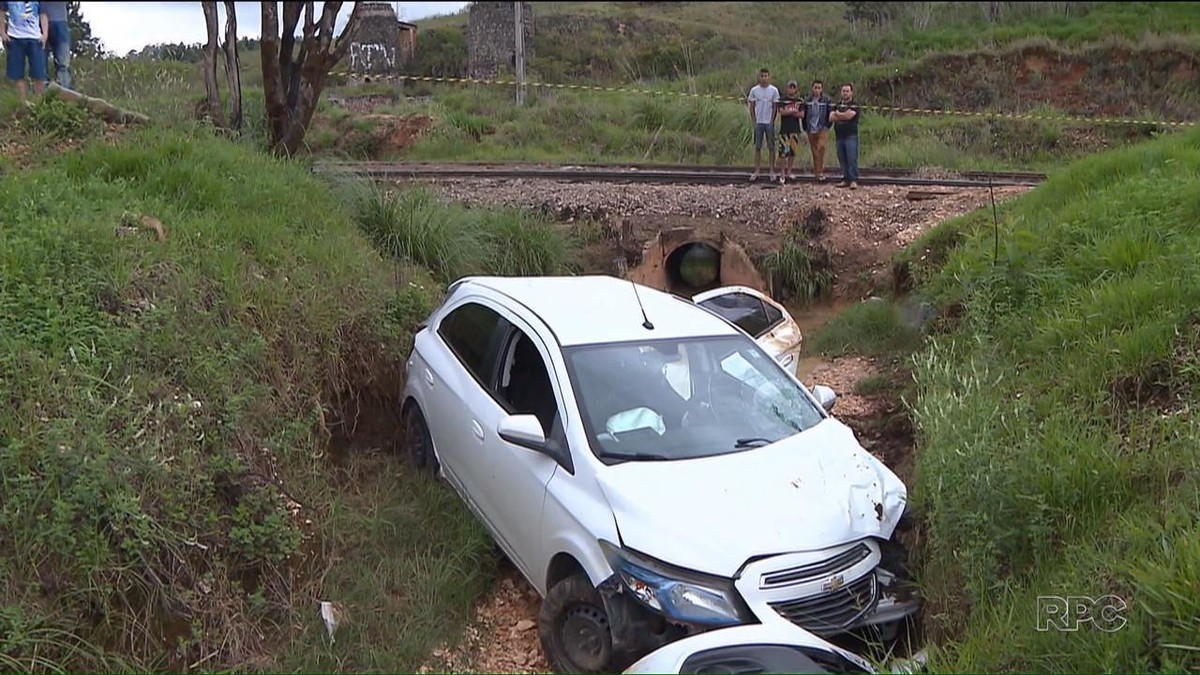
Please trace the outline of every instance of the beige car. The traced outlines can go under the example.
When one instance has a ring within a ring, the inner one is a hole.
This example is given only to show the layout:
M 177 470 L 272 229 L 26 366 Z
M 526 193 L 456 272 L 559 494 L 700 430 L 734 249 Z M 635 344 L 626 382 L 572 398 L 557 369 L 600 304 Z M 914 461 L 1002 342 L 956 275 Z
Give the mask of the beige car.
M 732 322 L 756 340 L 761 347 L 794 374 L 799 363 L 802 344 L 802 335 L 799 327 L 787 310 L 781 305 L 761 292 L 745 286 L 724 286 L 692 296 L 693 302 Z

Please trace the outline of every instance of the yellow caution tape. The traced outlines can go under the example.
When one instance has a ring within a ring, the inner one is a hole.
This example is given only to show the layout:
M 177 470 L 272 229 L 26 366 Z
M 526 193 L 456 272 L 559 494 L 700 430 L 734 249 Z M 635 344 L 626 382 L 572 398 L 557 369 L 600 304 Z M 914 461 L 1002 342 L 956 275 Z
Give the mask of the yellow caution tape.
M 1188 121 L 1159 121 L 1116 118 L 1099 118 L 1075 115 L 1045 115 L 947 110 L 876 105 L 860 105 L 861 109 L 904 114 L 958 116 L 998 119 L 1076 122 L 1092 124 L 1132 125 L 1177 127 L 1194 127 L 1200 123 Z M 636 94 L 677 98 L 707 99 L 711 100 L 745 102 L 746 98 L 726 95 L 677 92 L 621 87 L 609 87 L 592 85 L 527 82 L 523 86 L 531 88 L 556 89 Z M 508 86 L 518 86 L 516 80 L 438 77 L 403 75 L 370 75 L 335 72 L 330 75 L 343 76 L 355 75 L 371 80 L 398 80 L 420 82 Z

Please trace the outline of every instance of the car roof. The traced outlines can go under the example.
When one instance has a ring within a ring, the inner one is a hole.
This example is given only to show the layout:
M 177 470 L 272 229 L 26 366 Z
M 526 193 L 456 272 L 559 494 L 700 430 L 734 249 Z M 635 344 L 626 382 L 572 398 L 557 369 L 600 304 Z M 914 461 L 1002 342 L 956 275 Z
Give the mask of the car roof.
M 729 286 L 722 286 L 697 294 L 692 297 L 693 302 L 699 303 L 716 297 L 738 293 L 744 293 L 771 303 L 777 305 L 775 301 L 765 294 L 753 288 L 740 285 L 731 285 Z
M 738 329 L 719 317 L 685 299 L 638 284 L 635 298 L 633 282 L 606 275 L 585 275 L 566 277 L 471 277 L 458 282 L 493 290 L 523 305 L 543 320 L 551 329 L 562 346 L 706 336 L 740 335 Z M 650 331 L 643 326 L 644 319 L 638 304 L 639 298 L 654 329 Z

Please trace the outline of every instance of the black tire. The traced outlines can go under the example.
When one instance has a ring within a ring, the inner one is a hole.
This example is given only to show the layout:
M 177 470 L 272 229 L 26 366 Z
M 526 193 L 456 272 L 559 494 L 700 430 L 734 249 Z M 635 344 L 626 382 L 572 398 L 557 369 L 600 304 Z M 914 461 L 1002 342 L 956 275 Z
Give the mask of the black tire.
M 434 453 L 432 439 L 425 419 L 418 405 L 414 402 L 409 408 L 405 416 L 405 442 L 408 461 L 418 470 L 436 474 L 438 463 Z
M 576 673 L 619 672 L 623 670 L 615 664 L 611 630 L 603 600 L 586 575 L 577 573 L 560 581 L 549 590 L 539 612 L 539 637 L 546 656 L 553 671 L 557 673 Z

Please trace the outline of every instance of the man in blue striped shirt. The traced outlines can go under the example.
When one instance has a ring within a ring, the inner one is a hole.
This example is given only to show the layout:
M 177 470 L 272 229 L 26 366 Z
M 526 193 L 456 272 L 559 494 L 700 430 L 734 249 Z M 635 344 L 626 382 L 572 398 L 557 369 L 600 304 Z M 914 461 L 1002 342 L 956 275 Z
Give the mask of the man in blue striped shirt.
M 829 118 L 832 107 L 830 98 L 823 93 L 823 82 L 816 79 L 812 84 L 811 91 L 811 96 L 806 102 L 805 127 L 813 160 L 813 167 L 814 175 L 818 181 L 824 181 L 824 157 L 828 133 L 831 124 Z
M 28 64 L 28 74 L 33 83 L 35 93 L 39 95 L 44 91 L 47 78 L 45 48 L 48 38 L 48 17 L 38 1 L 5 1 L 0 7 L 0 40 L 4 43 L 7 58 L 6 69 L 7 78 L 14 82 L 22 105 L 26 100 L 26 64 Z

